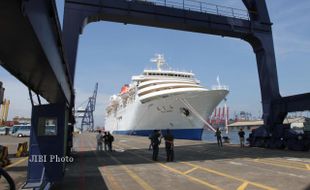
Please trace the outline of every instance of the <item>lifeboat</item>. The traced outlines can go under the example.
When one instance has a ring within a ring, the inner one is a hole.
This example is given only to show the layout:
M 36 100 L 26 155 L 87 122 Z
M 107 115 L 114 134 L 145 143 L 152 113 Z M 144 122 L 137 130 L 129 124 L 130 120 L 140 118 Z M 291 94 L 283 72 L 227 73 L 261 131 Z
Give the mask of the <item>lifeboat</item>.
M 124 87 L 121 88 L 121 90 L 120 94 L 124 94 L 128 92 L 129 88 L 129 86 L 130 85 L 126 84 L 122 86 Z

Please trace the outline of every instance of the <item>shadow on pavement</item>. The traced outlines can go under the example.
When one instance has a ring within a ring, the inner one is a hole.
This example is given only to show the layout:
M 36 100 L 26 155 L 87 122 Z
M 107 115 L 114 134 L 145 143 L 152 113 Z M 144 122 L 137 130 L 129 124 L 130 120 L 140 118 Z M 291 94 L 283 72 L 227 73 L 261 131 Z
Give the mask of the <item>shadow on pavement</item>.
M 194 161 L 201 161 L 212 160 L 227 159 L 250 158 L 256 159 L 257 158 L 269 158 L 290 157 L 305 158 L 309 158 L 309 152 L 297 152 L 282 150 L 274 150 L 258 148 L 251 148 L 247 147 L 242 149 L 236 146 L 225 146 L 220 148 L 215 144 L 200 144 L 196 145 L 191 145 L 175 146 L 175 162 Z M 101 159 L 103 159 L 102 164 L 97 166 L 104 166 L 126 164 L 132 165 L 137 164 L 143 164 L 154 163 L 150 160 L 152 157 L 152 150 L 144 149 L 126 149 L 122 151 L 114 151 L 110 153 L 102 152 L 97 152 L 97 156 Z M 85 159 L 91 159 L 95 156 L 94 151 L 75 152 L 78 155 L 82 154 Z M 165 161 L 166 152 L 164 148 L 160 148 L 159 154 L 162 157 L 159 157 L 159 161 Z M 111 159 L 111 156 L 115 158 L 121 162 L 115 162 L 115 160 Z

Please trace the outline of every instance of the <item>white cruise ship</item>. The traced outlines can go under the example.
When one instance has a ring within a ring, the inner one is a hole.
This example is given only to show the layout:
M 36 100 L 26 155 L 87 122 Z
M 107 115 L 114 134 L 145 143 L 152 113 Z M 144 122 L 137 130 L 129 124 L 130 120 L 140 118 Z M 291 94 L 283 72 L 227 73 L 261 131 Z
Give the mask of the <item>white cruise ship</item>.
M 132 83 L 128 85 L 124 85 L 118 95 L 111 96 L 109 104 L 106 109 L 105 130 L 110 131 L 115 134 L 122 134 L 148 136 L 154 129 L 161 130 L 164 134 L 166 129 L 170 129 L 175 138 L 200 140 L 203 132 L 203 128 L 206 124 L 211 127 L 205 120 L 210 116 L 217 105 L 225 98 L 229 91 L 227 87 L 219 84 L 211 89 L 201 86 L 193 73 L 187 72 L 174 71 L 169 69 L 162 69 L 165 64 L 164 56 L 159 54 L 151 61 L 157 64 L 157 69 L 151 70 L 144 70 L 143 74 L 132 77 Z

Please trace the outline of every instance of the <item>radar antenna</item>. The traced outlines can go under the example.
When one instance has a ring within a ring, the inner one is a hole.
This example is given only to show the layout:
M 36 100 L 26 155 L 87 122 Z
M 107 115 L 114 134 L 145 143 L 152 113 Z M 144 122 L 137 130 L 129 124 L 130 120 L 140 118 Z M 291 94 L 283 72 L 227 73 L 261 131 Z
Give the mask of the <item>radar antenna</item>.
M 165 61 L 164 56 L 163 54 L 155 54 L 155 58 L 151 58 L 153 59 L 149 60 L 157 65 L 157 68 L 160 72 L 161 70 L 161 66 L 164 65 L 165 65 Z

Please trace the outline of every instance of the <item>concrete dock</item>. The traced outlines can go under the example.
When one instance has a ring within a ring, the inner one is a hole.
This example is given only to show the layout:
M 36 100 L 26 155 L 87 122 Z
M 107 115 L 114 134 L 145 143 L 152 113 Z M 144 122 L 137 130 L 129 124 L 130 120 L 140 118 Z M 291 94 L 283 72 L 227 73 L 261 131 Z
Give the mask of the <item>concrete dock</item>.
M 18 144 L 19 143 L 28 142 L 29 145 L 29 138 L 27 137 L 20 138 L 9 136 L 0 136 L 0 144 L 8 147 L 9 158 L 11 162 L 11 164 L 5 167 L 5 170 L 11 175 L 14 180 L 16 184 L 16 187 L 21 187 L 24 182 L 25 182 L 27 173 L 27 164 L 28 157 L 22 157 L 16 158 L 15 153 L 16 155 Z M 2 177 L 0 180 L 0 190 L 7 189 L 8 189 L 8 183 L 7 185 Z
M 152 151 L 148 151 L 149 141 L 148 137 L 124 136 L 115 136 L 114 152 L 97 152 L 95 134 L 89 133 L 75 136 L 75 162 L 69 165 L 64 182 L 61 187 L 63 189 L 111 189 L 136 190 L 140 189 L 153 190 L 174 189 L 183 190 L 228 189 L 264 189 L 268 190 L 277 189 L 310 189 L 310 152 L 298 152 L 275 150 L 270 150 L 258 148 L 242 148 L 232 145 L 225 145 L 221 149 L 215 144 L 205 143 L 201 141 L 179 140 L 175 140 L 175 162 L 166 163 L 164 145 L 162 142 L 159 157 L 159 162 L 151 161 Z
M 243 189 L 262 189 L 271 190 L 275 189 L 296 190 L 306 190 L 310 189 L 310 152 L 295 152 L 284 150 L 272 150 L 257 148 L 241 148 L 236 145 L 225 145 L 219 149 L 216 144 L 206 143 L 201 141 L 181 140 L 175 140 L 175 162 L 166 163 L 164 145 L 162 142 L 159 157 L 159 162 L 151 161 L 152 151 L 148 150 L 149 143 L 149 139 L 145 137 L 115 135 L 115 141 L 113 145 L 114 152 L 96 152 L 96 144 L 95 133 L 85 133 L 80 135 L 75 135 L 73 156 L 75 161 L 67 165 L 66 174 L 63 183 L 54 188 L 63 190 L 74 189 L 90 189 L 137 190 L 141 189 L 150 190 L 157 190 L 175 189 L 179 190 L 232 189 L 242 190 Z M 21 176 L 25 175 L 25 168 L 21 171 L 17 169 L 24 166 L 22 162 L 8 169 L 9 172 L 14 174 L 13 177 L 19 172 Z

